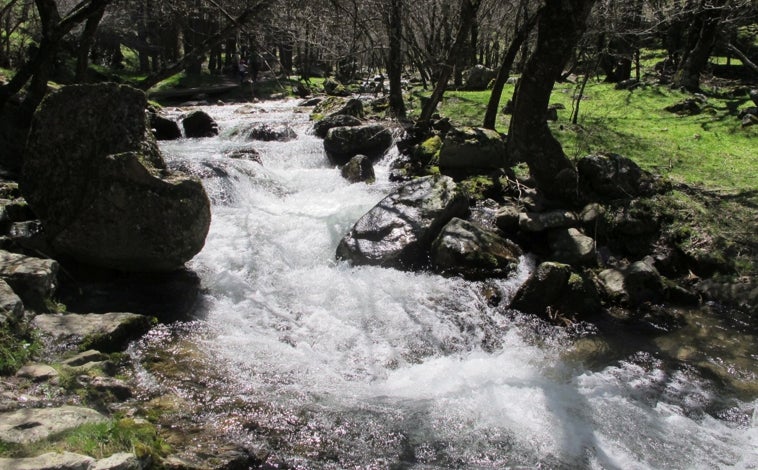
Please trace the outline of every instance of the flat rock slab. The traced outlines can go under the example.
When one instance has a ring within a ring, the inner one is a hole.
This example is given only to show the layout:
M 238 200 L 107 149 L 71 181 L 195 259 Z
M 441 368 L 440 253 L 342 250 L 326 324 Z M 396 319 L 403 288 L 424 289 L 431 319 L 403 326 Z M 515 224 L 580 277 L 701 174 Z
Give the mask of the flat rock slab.
M 95 462 L 94 458 L 68 452 L 62 453 L 49 453 L 31 458 L 22 458 L 16 459 L 0 458 L 0 470 L 90 470 Z
M 50 380 L 59 376 L 58 371 L 49 365 L 41 364 L 30 364 L 23 367 L 17 371 L 16 376 L 31 379 L 32 381 L 39 382 Z
M 107 458 L 97 461 L 92 470 L 141 470 L 143 467 L 142 463 L 136 455 L 132 453 L 117 453 Z
M 76 347 L 81 345 L 104 352 L 112 352 L 124 350 L 130 341 L 141 336 L 149 330 L 152 322 L 150 317 L 132 313 L 111 312 L 102 314 L 51 314 L 39 315 L 34 318 L 33 324 L 43 335 L 53 339 L 55 343 Z
M 0 440 L 20 444 L 26 444 L 44 439 L 51 435 L 73 429 L 84 424 L 106 421 L 106 417 L 94 410 L 87 408 L 72 406 L 65 406 L 57 408 L 23 409 L 11 412 L 0 413 Z

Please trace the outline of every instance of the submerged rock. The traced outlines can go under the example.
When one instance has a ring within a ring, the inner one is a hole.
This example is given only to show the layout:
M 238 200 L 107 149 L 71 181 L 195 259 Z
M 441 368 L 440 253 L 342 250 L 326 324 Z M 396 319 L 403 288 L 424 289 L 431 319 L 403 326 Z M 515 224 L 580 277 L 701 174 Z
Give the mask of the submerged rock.
M 431 256 L 432 262 L 436 269 L 447 274 L 458 274 L 468 279 L 477 280 L 495 277 L 506 277 L 517 268 L 522 251 L 516 244 L 500 236 L 494 232 L 458 218 L 453 218 L 443 229 L 432 245 Z
M 93 265 L 129 271 L 165 271 L 179 268 L 203 247 L 210 222 L 210 202 L 201 183 L 197 179 L 168 171 L 148 126 L 145 108 L 147 103 L 144 93 L 129 87 L 112 84 L 67 86 L 49 95 L 37 110 L 29 137 L 21 188 L 27 200 L 44 225 L 46 235 L 56 253 Z M 73 112 L 77 120 L 69 119 Z
M 357 221 L 353 228 L 342 240 L 337 249 L 337 258 L 347 260 L 355 264 L 374 265 L 399 268 L 412 268 L 426 262 L 431 244 L 445 224 L 455 217 L 464 217 L 469 213 L 468 200 L 458 189 L 454 181 L 448 177 L 435 178 L 430 176 L 411 181 L 400 186 Z
M 365 155 L 374 161 L 382 157 L 389 149 L 393 142 L 392 134 L 386 127 L 379 125 L 367 125 L 352 127 L 337 127 L 329 130 L 324 141 L 324 148 L 330 161 L 336 165 L 344 165 L 352 158 L 359 154 Z
M 263 124 L 257 123 L 235 129 L 230 136 L 239 136 L 250 141 L 269 141 L 286 142 L 296 139 L 297 135 L 293 129 L 287 125 L 272 126 L 268 124 Z

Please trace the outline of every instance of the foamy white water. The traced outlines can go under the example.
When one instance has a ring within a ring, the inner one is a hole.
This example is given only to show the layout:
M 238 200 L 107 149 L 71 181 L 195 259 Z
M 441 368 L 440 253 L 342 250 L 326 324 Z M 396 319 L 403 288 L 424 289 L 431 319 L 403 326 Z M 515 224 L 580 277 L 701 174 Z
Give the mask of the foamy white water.
M 334 261 L 335 246 L 356 220 L 390 191 L 387 163 L 377 165 L 377 184 L 348 184 L 326 160 L 321 141 L 310 134 L 307 114 L 294 113 L 292 102 L 260 105 L 261 113 L 235 114 L 239 106 L 204 107 L 220 124 L 220 138 L 188 139 L 161 144 L 169 163 L 215 170 L 204 173 L 206 186 L 214 201 L 212 226 L 204 249 L 190 264 L 201 276 L 205 295 L 200 316 L 212 333 L 197 343 L 230 375 L 217 393 L 230 394 L 305 418 L 309 435 L 305 438 L 301 429 L 290 437 L 314 448 L 327 447 L 336 455 L 291 455 L 306 468 L 502 468 L 518 466 L 549 468 L 758 468 L 758 430 L 755 419 L 742 419 L 753 406 L 722 395 L 712 383 L 686 367 L 672 368 L 645 352 L 594 371 L 562 358 L 573 343 L 570 336 L 489 304 L 481 293 L 483 285 L 434 275 L 371 267 L 354 267 Z M 299 137 L 292 142 L 248 143 L 228 137 L 232 128 L 250 122 L 292 125 Z M 516 276 L 495 284 L 506 301 L 533 268 L 526 258 Z M 227 158 L 226 152 L 250 146 L 260 151 L 263 164 Z M 735 409 L 733 420 L 710 415 L 711 409 Z

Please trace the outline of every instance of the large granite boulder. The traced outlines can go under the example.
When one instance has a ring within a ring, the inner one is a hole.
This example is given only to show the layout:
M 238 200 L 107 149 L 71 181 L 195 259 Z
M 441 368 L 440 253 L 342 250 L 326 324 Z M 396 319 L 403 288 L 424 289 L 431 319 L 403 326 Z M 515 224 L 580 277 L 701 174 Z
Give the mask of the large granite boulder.
M 487 89 L 492 81 L 497 75 L 497 72 L 480 64 L 477 64 L 464 72 L 465 87 L 469 90 L 481 91 Z
M 392 133 L 384 126 L 375 124 L 355 127 L 336 127 L 329 130 L 324 141 L 324 148 L 330 161 L 336 165 L 344 165 L 353 157 L 359 154 L 365 155 L 374 161 L 379 159 L 386 153 L 393 143 Z
M 455 182 L 449 177 L 434 178 L 430 176 L 413 180 L 400 186 L 357 221 L 353 228 L 341 241 L 337 249 L 337 258 L 351 261 L 354 264 L 383 266 L 405 269 L 422 265 L 426 262 L 431 244 L 445 225 L 455 217 L 465 217 L 469 211 L 468 200 L 459 190 Z
M 654 190 L 654 181 L 651 175 L 643 170 L 631 160 L 622 156 L 614 154 L 605 154 L 603 155 L 593 155 L 582 158 L 578 163 L 577 167 L 582 184 L 582 186 L 589 189 L 601 197 L 611 199 L 631 198 L 651 194 Z
M 452 129 L 447 133 L 439 154 L 439 166 L 442 171 L 479 170 L 490 170 L 509 167 L 505 147 L 505 141 L 501 135 L 493 130 L 481 128 L 469 128 Z
M 177 122 L 161 115 L 154 111 L 151 111 L 149 115 L 150 117 L 150 125 L 157 140 L 175 140 L 182 137 L 181 131 Z
M 359 126 L 363 123 L 360 119 L 354 116 L 343 114 L 336 114 L 328 116 L 314 123 L 313 127 L 315 135 L 321 138 L 325 138 L 329 130 L 336 127 L 352 127 Z
M 522 251 L 516 244 L 500 236 L 494 232 L 459 218 L 453 218 L 443 229 L 432 245 L 431 258 L 433 264 L 437 270 L 445 274 L 460 275 L 468 279 L 477 280 L 499 277 L 506 277 L 517 268 Z
M 21 188 L 29 204 L 42 221 L 52 248 L 59 254 L 92 265 L 128 271 L 165 271 L 179 268 L 203 248 L 210 222 L 210 202 L 200 180 L 168 171 L 151 132 L 145 110 L 147 102 L 143 92 L 129 87 L 113 84 L 68 86 L 49 95 L 37 109 L 27 145 Z

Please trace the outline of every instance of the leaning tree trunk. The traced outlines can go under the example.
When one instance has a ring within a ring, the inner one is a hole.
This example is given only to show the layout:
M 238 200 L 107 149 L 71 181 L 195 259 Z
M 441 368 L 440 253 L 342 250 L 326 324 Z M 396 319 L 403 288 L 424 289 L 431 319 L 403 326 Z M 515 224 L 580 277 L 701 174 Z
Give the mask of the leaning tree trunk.
M 76 82 L 82 82 L 86 80 L 86 75 L 89 62 L 90 51 L 94 42 L 99 24 L 104 15 L 105 9 L 105 4 L 97 12 L 87 19 L 84 29 L 80 37 L 80 41 L 79 48 L 77 52 L 77 60 L 75 78 Z
M 699 30 L 694 34 L 697 38 L 694 45 L 680 65 L 676 73 L 673 85 L 693 92 L 700 91 L 700 77 L 707 64 L 716 41 L 721 23 L 722 9 L 727 0 L 716 0 L 713 5 L 704 5 L 700 15 L 700 21 L 694 23 L 699 25 Z
M 482 127 L 494 130 L 500 101 L 504 87 L 509 77 L 511 68 L 518 52 L 531 31 L 537 23 L 538 13 L 528 19 L 521 27 L 512 41 L 504 57 L 493 87 L 488 103 Z
M 402 72 L 402 53 L 401 49 L 402 31 L 402 0 L 390 0 L 389 25 L 389 45 L 387 71 L 389 82 L 389 109 L 391 114 L 397 118 L 406 118 L 406 111 L 403 99 L 401 78 Z
M 560 143 L 553 137 L 547 124 L 547 107 L 554 84 L 560 77 L 565 65 L 586 28 L 586 21 L 595 0 L 547 0 L 538 20 L 538 31 L 536 47 L 527 62 L 514 96 L 513 114 L 510 125 L 507 149 L 510 159 L 514 162 L 526 162 L 538 186 L 547 196 L 572 200 L 576 198 L 578 189 L 576 171 L 564 153 Z
M 470 29 L 475 19 L 481 0 L 461 0 L 460 9 L 460 22 L 456 37 L 443 65 L 435 87 L 429 99 L 423 107 L 419 121 L 423 123 L 429 122 L 438 104 L 441 100 L 447 86 L 447 83 L 452 73 L 455 66 L 460 60 L 467 38 Z

